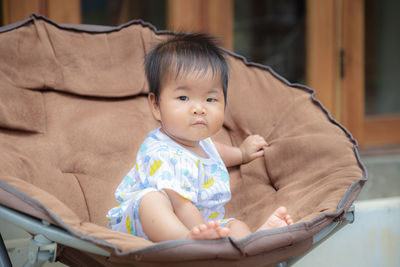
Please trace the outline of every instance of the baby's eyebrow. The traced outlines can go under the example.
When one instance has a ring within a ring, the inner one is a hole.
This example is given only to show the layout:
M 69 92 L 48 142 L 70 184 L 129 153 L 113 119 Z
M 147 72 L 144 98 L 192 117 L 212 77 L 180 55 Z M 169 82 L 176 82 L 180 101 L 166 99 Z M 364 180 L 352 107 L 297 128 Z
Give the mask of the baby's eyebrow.
M 174 89 L 174 91 L 178 91 L 183 90 L 181 91 L 186 91 L 189 89 L 185 86 L 178 86 L 178 87 Z
M 221 93 L 221 91 L 217 89 L 211 89 L 207 92 L 210 93 L 222 94 Z

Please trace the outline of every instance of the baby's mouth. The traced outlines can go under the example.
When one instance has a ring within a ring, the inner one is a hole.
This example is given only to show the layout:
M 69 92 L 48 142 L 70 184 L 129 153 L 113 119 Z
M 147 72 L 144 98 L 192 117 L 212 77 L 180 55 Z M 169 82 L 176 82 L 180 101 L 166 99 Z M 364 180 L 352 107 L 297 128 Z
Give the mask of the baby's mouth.
M 206 121 L 202 119 L 199 119 L 195 120 L 196 121 L 192 124 L 195 125 L 206 125 Z

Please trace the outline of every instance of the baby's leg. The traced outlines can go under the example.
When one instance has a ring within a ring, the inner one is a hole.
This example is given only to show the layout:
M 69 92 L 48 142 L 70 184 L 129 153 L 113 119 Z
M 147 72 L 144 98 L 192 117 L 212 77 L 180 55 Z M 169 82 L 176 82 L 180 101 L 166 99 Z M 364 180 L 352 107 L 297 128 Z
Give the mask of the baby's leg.
M 243 222 L 239 220 L 234 219 L 234 220 L 228 222 L 226 226 L 230 229 L 230 236 L 236 239 L 240 239 L 250 234 L 251 234 L 251 232 L 248 226 Z
M 190 231 L 175 214 L 174 209 L 169 199 L 161 192 L 150 192 L 143 197 L 140 204 L 139 209 L 140 218 L 143 229 L 145 233 L 151 241 L 158 242 L 176 239 L 184 239 L 188 238 L 195 239 L 214 239 L 224 237 L 228 234 L 227 229 L 220 226 L 220 223 L 210 222 L 196 226 Z
M 282 227 L 287 226 L 293 224 L 293 221 L 290 215 L 287 214 L 287 210 L 285 207 L 281 207 L 274 211 L 274 212 L 266 221 L 257 231 L 270 229 Z M 244 222 L 237 220 L 233 220 L 227 223 L 227 227 L 231 230 L 229 235 L 237 239 L 240 239 L 252 233 L 249 228 Z

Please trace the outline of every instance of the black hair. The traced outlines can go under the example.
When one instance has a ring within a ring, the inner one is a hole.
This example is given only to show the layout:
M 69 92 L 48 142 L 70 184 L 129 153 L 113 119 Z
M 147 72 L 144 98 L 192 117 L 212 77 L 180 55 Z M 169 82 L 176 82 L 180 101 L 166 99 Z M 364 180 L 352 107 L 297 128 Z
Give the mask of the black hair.
M 146 55 L 145 62 L 145 71 L 149 86 L 149 91 L 155 95 L 156 101 L 159 101 L 160 90 L 164 77 L 171 72 L 176 74 L 176 78 L 194 70 L 205 73 L 211 68 L 213 75 L 221 75 L 222 87 L 226 104 L 229 70 L 225 57 L 225 53 L 217 44 L 216 39 L 208 35 L 199 33 L 194 34 L 178 33 L 168 40 L 157 45 Z

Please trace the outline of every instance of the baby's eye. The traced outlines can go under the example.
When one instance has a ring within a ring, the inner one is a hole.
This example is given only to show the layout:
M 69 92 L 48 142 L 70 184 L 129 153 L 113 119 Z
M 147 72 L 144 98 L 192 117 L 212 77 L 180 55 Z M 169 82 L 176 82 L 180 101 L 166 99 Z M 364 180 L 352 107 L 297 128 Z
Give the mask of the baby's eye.
M 212 98 L 207 98 L 207 102 L 216 102 L 217 100 L 218 99 Z
M 182 101 L 187 101 L 188 99 L 188 97 L 186 96 L 179 96 L 178 99 Z

